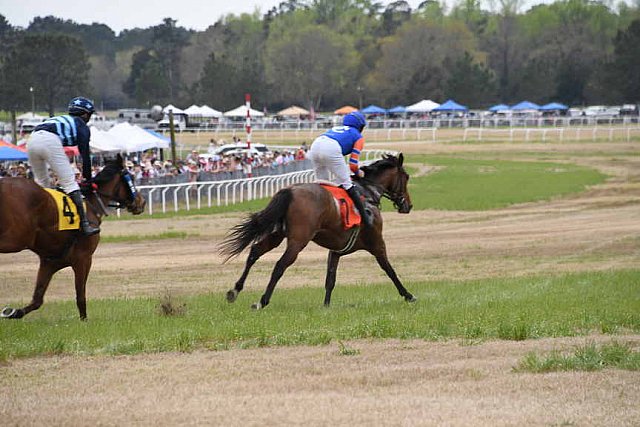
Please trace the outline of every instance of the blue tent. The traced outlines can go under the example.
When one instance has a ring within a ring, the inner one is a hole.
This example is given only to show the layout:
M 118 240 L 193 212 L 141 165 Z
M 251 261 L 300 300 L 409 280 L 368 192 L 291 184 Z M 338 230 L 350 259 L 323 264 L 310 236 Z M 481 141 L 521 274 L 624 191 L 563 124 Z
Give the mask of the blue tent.
M 366 114 L 386 114 L 387 110 L 378 106 L 374 105 L 370 105 L 360 110 L 361 113 Z
M 553 102 L 540 107 L 540 110 L 547 111 L 563 110 L 567 110 L 568 108 L 569 107 L 563 104 Z
M 164 141 L 171 142 L 171 139 L 168 137 L 151 129 L 144 129 L 145 131 L 154 136 Z
M 497 104 L 499 105 L 495 105 L 489 108 L 488 111 L 494 112 L 501 111 L 509 110 L 510 108 L 508 105 L 504 104 Z
M 431 111 L 468 111 L 468 107 L 461 105 L 450 99 L 446 101 L 446 102 L 435 108 Z
M 388 110 L 389 113 L 395 114 L 404 113 L 406 112 L 406 108 L 403 106 L 398 105 Z
M 527 110 L 536 110 L 540 109 L 540 106 L 534 103 L 527 101 L 523 101 L 518 104 L 514 105 L 511 109 L 516 111 Z
M 15 148 L 10 147 L 8 143 L 7 145 L 0 145 L 0 161 L 12 161 L 27 160 L 28 158 L 27 153 Z

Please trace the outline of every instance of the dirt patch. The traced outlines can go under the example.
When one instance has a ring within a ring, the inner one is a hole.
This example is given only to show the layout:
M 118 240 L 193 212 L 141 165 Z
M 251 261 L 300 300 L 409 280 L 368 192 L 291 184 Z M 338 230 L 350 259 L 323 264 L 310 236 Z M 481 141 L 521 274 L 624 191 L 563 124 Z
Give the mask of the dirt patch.
M 276 348 L 112 357 L 59 357 L 19 360 L 0 368 L 0 385 L 3 389 L 0 410 L 7 425 L 326 425 L 617 425 L 637 425 L 640 421 L 640 372 L 609 370 L 598 372 L 569 372 L 542 374 L 516 373 L 511 369 L 530 351 L 571 350 L 588 342 L 611 342 L 611 337 L 547 339 L 522 342 L 495 341 L 474 345 L 458 342 L 391 341 L 383 342 L 356 341 L 344 344 L 359 354 L 351 356 L 342 355 L 337 344 L 319 347 Z M 640 346 L 639 337 L 617 337 L 618 341 Z
M 513 342 L 496 341 L 474 345 L 458 342 L 439 343 L 418 341 L 354 342 L 346 344 L 360 352 L 354 356 L 341 355 L 337 344 L 320 347 L 297 347 L 112 357 L 54 357 L 12 361 L 0 368 L 0 414 L 7 425 L 181 424 L 270 425 L 302 424 L 321 425 L 640 425 L 640 373 L 614 370 L 591 373 L 515 374 L 511 370 L 526 353 L 568 348 L 585 343 L 585 337 Z M 607 182 L 580 194 L 546 202 L 532 203 L 484 212 L 420 211 L 405 215 L 385 213 L 385 236 L 391 261 L 403 282 L 434 280 L 454 280 L 638 267 L 640 263 L 640 160 L 638 143 L 478 144 L 439 144 L 406 142 L 384 147 L 409 153 L 460 154 L 477 157 L 568 162 L 594 167 L 610 176 Z M 213 215 L 176 219 L 105 222 L 103 235 L 153 235 L 162 230 L 186 232 L 191 238 L 103 244 L 98 247 L 88 285 L 89 314 L 91 318 L 91 299 L 118 296 L 154 296 L 218 292 L 220 299 L 239 277 L 247 254 L 223 264 L 216 247 L 230 227 L 238 222 L 242 215 Z M 0 256 L 0 302 L 27 302 L 33 289 L 38 258 L 29 252 Z M 327 251 L 311 244 L 287 272 L 277 287 L 323 286 Z M 366 282 L 390 282 L 369 254 L 358 253 L 342 259 L 337 287 Z M 274 264 L 283 251 L 280 247 L 257 262 L 246 285 L 250 289 L 264 289 Z M 67 269 L 55 276 L 47 294 L 47 300 L 74 299 L 72 275 Z M 638 347 L 640 335 L 617 337 Z M 428 165 L 417 165 L 418 174 L 433 172 Z M 607 343 L 613 338 L 597 336 L 587 339 Z M 277 305 L 277 290 L 271 302 Z

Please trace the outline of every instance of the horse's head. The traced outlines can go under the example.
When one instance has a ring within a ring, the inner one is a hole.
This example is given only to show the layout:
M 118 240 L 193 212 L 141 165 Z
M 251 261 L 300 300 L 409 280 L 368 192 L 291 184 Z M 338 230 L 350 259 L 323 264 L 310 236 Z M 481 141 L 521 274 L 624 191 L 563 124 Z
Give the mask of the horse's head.
M 391 200 L 399 213 L 409 213 L 412 208 L 411 199 L 408 190 L 408 186 L 409 176 L 403 167 L 403 155 L 401 152 L 397 157 L 392 155 L 384 155 L 382 159 L 362 168 L 365 173 L 365 179 L 373 182 L 381 188 L 383 192 L 382 196 L 386 197 Z
M 137 190 L 134 183 L 133 177 L 124 166 L 123 158 L 119 153 L 116 158 L 106 162 L 103 170 L 93 178 L 98 187 L 98 194 L 110 202 L 114 202 L 113 207 L 124 208 L 135 215 L 141 214 L 145 209 L 146 201 Z

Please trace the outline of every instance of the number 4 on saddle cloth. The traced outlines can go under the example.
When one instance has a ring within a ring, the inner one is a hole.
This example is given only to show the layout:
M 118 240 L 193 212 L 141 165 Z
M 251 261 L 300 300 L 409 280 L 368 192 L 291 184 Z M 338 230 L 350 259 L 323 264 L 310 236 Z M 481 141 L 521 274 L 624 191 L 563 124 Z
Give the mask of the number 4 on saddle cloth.
M 333 185 L 325 184 L 320 184 L 324 189 L 330 192 L 333 196 L 341 216 L 344 229 L 347 230 L 353 227 L 361 224 L 362 219 L 360 214 L 355 207 L 355 206 L 353 201 L 344 188 Z
M 69 196 L 60 190 L 44 188 L 54 200 L 55 200 L 58 214 L 58 231 L 74 230 L 78 230 L 80 225 L 80 220 L 75 203 L 71 200 Z

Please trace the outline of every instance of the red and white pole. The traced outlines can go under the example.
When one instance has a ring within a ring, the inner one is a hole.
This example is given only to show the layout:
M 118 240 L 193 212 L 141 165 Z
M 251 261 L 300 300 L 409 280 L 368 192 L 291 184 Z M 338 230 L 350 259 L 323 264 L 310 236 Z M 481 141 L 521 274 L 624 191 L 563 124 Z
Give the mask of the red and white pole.
M 245 104 L 247 109 L 246 120 L 247 145 L 249 149 L 250 147 L 251 149 L 251 123 L 250 108 L 251 110 L 250 104 L 251 106 L 250 99 L 250 94 L 246 93 L 248 94 L 245 94 Z

